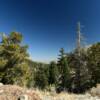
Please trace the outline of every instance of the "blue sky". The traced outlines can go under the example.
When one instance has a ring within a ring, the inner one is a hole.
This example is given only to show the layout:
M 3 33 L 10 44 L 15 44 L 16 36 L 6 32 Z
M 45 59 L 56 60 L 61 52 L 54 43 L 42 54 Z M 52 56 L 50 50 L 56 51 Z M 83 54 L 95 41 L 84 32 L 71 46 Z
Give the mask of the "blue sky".
M 83 26 L 82 30 L 84 37 L 85 35 L 87 45 L 100 41 L 100 0 L 0 0 L 0 32 L 3 32 L 8 33 L 12 31 L 22 32 L 24 39 L 23 43 L 29 45 L 29 47 L 28 52 L 29 52 L 32 59 L 36 61 L 48 62 L 56 59 L 58 54 L 59 54 L 59 50 L 62 46 L 64 48 L 66 52 L 72 51 L 74 47 L 75 49 L 76 43 L 76 24 L 79 20 Z

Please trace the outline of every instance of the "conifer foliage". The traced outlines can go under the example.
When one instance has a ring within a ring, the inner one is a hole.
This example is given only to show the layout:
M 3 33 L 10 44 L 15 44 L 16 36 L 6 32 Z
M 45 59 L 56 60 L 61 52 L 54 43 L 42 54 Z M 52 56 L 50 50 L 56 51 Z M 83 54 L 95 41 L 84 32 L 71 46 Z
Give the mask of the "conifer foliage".
M 58 68 L 57 64 L 56 63 L 52 61 L 49 65 L 49 77 L 48 81 L 49 79 L 49 84 L 52 85 L 57 85 L 59 75 Z
M 20 33 L 16 32 L 11 32 L 9 35 L 5 36 L 2 37 L 2 40 L 0 44 L 0 81 L 6 84 L 13 84 L 26 85 L 27 83 L 27 82 L 29 75 L 29 68 L 26 62 L 26 58 L 28 57 L 27 48 L 27 46 L 23 46 L 21 45 L 22 39 L 22 35 Z
M 67 58 L 66 54 L 65 53 L 63 48 L 60 49 L 60 54 L 58 60 L 59 58 L 58 62 L 59 74 L 60 72 L 59 77 L 59 83 L 58 84 L 61 88 L 65 90 L 69 88 L 70 86 L 70 69 L 68 65 Z

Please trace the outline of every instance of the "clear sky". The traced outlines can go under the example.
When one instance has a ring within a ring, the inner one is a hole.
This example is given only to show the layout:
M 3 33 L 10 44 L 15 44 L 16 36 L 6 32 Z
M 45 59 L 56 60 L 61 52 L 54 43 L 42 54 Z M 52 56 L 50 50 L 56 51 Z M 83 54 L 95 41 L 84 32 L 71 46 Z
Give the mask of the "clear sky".
M 100 41 L 100 0 L 0 0 L 0 32 L 3 32 L 8 33 L 12 31 L 16 31 L 22 33 L 24 37 L 24 42 L 22 43 L 29 45 L 29 47 L 28 51 L 30 55 L 33 60 L 38 61 L 48 62 L 56 59 L 60 49 L 62 46 L 65 50 L 67 52 L 71 51 L 76 45 L 76 24 L 79 20 L 83 26 L 82 30 L 84 37 L 85 35 L 87 45 Z

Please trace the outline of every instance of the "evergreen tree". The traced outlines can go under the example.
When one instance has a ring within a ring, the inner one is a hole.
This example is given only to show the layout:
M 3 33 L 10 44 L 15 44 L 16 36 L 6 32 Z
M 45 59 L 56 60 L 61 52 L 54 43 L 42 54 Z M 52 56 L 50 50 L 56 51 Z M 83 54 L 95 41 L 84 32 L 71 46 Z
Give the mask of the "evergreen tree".
M 25 86 L 29 77 L 29 68 L 26 62 L 26 60 L 28 56 L 27 50 L 27 46 L 23 46 L 21 45 L 22 39 L 22 35 L 20 33 L 16 32 L 12 32 L 7 36 L 3 36 L 2 40 L 0 44 L 0 64 L 1 62 L 0 67 L 0 81 L 4 83 L 5 84 L 14 84 L 23 85 Z
M 60 58 L 57 59 L 59 59 L 58 64 L 60 76 L 59 77 L 59 85 L 62 89 L 66 90 L 67 88 L 67 91 L 69 87 L 70 89 L 70 70 L 67 62 L 67 58 L 63 48 L 61 48 L 60 52 L 60 56 L 59 54 Z
M 91 86 L 94 86 L 98 83 L 100 83 L 100 43 L 97 43 L 93 45 L 88 49 L 88 64 L 89 72 L 91 76 Z
M 49 80 L 48 78 L 49 82 L 50 85 L 54 84 L 56 86 L 58 81 L 58 77 L 59 73 L 58 72 L 58 68 L 56 63 L 52 61 L 49 65 Z
M 39 67 L 38 65 L 38 68 L 34 76 L 34 80 L 35 82 L 34 86 L 39 88 L 40 89 L 46 89 L 46 88 L 48 85 L 48 78 L 47 71 L 45 70 L 47 70 L 45 66 L 42 64 L 41 63 Z
M 71 86 L 72 84 L 71 90 L 72 92 L 79 93 L 85 92 L 86 89 L 90 88 L 90 78 L 89 71 L 87 65 L 87 53 L 88 52 L 84 51 L 84 49 L 80 49 L 80 54 L 79 56 L 77 51 L 78 50 L 76 50 L 68 55 L 68 61 L 69 65 L 71 68 Z

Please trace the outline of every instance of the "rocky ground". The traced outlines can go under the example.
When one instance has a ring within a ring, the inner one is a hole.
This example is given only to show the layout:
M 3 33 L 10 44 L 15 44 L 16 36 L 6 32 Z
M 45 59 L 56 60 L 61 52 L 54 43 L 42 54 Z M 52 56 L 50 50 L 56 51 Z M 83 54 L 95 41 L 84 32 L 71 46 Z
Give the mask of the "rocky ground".
M 14 85 L 1 85 L 0 83 L 0 100 L 41 100 L 39 96 L 35 91 L 26 89 L 27 88 L 22 88 L 18 86 Z
M 53 91 L 54 92 L 49 92 L 45 91 L 45 92 L 37 90 L 37 89 L 30 90 L 25 88 L 22 88 L 18 86 L 14 85 L 4 85 L 0 83 L 0 100 L 100 100 L 100 85 L 97 85 L 96 89 L 95 87 L 90 90 L 90 91 L 85 94 L 81 95 L 82 94 L 78 95 L 65 93 L 64 92 L 59 94 L 57 94 Z

